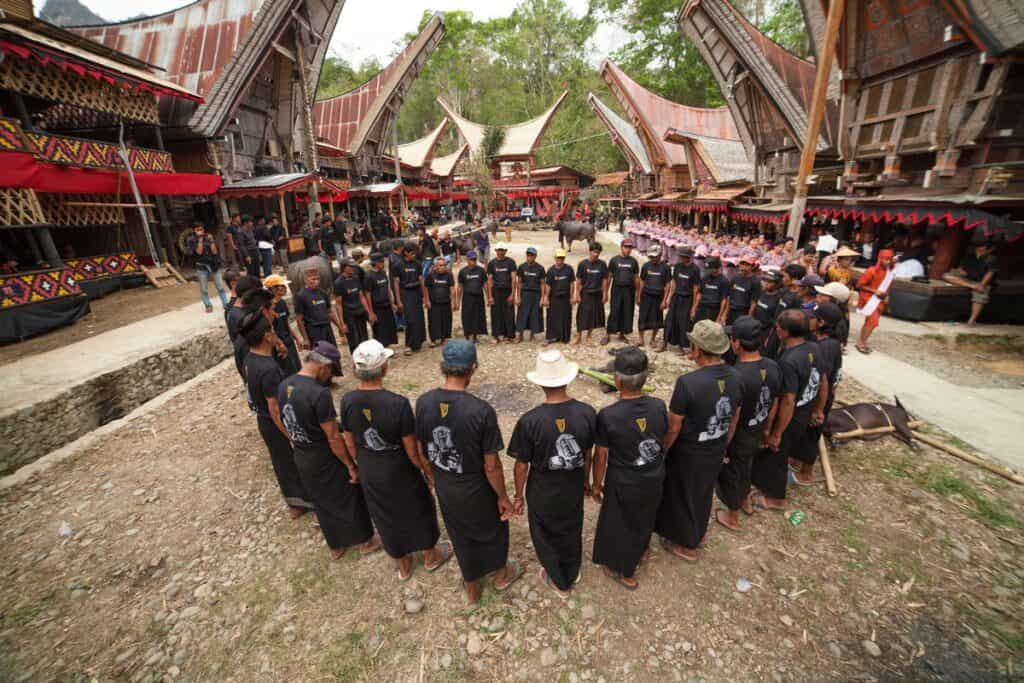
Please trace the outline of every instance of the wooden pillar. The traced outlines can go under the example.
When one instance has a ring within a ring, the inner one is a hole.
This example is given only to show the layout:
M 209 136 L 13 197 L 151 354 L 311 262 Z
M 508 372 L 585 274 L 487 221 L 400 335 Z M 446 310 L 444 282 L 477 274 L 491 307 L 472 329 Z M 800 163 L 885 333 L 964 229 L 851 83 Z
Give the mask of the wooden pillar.
M 37 240 L 42 250 L 45 260 L 54 268 L 64 268 L 64 263 L 57 249 L 53 240 L 52 235 L 48 227 L 38 227 L 33 229 Z
M 966 231 L 959 227 L 947 225 L 937 242 L 933 260 L 928 271 L 928 276 L 933 279 L 939 279 L 953 267 L 966 239 Z
M 286 237 L 290 237 L 289 225 L 287 218 L 286 207 L 284 193 L 281 193 L 278 197 L 278 204 L 281 221 L 281 223 L 284 229 Z

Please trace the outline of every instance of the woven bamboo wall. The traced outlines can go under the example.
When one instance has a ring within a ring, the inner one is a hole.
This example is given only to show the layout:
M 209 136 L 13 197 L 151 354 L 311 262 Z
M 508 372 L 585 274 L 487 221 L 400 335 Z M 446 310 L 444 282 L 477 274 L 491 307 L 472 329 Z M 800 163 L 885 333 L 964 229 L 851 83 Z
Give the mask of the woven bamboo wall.
M 98 204 L 122 203 L 132 201 L 124 197 L 119 198 L 112 196 L 39 193 L 39 198 L 47 223 L 58 226 L 105 225 L 119 225 L 125 223 L 125 213 L 123 207 L 109 206 L 80 206 L 68 205 L 67 202 L 94 202 Z
M 34 225 L 42 224 L 47 222 L 39 200 L 34 190 L 26 188 L 0 188 L 0 227 Z

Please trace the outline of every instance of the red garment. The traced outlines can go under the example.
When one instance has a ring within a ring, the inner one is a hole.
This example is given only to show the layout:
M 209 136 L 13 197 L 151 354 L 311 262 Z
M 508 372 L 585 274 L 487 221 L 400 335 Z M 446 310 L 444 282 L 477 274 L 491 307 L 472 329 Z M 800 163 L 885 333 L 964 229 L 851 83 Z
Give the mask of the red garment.
M 893 250 L 881 250 L 875 265 L 870 267 L 862 274 L 857 283 L 859 298 L 858 308 L 863 308 L 871 298 L 872 293 L 866 291 L 862 288 L 868 288 L 875 291 L 882 285 L 890 269 L 894 254 Z M 874 312 L 866 318 L 866 323 L 876 327 L 879 323 L 881 314 L 885 307 L 884 302 L 880 302 Z M 884 257 L 890 264 L 889 268 L 882 266 L 881 262 Z

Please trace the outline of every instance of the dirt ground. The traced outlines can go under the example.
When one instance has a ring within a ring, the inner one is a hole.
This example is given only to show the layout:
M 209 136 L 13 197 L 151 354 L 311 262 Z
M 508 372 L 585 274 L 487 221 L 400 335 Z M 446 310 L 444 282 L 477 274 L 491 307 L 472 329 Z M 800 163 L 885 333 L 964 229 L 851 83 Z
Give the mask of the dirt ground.
M 783 514 L 763 513 L 745 519 L 738 535 L 714 525 L 698 564 L 684 564 L 653 545 L 650 559 L 637 574 L 642 586 L 633 594 L 609 582 L 588 560 L 598 508 L 586 503 L 583 580 L 565 603 L 540 584 L 525 517 L 512 521 L 512 555 L 525 563 L 527 575 L 505 595 L 487 588 L 478 610 L 465 608 L 454 561 L 433 576 L 419 569 L 408 584 L 399 584 L 393 563 L 383 554 L 332 561 L 311 516 L 289 521 L 236 373 L 229 367 L 73 457 L 0 494 L 0 680 L 254 681 L 657 680 L 1000 680 L 1019 677 L 1024 664 L 1024 628 L 1019 614 L 1024 594 L 1023 490 L 927 448 L 915 452 L 891 439 L 840 446 L 833 457 L 840 495 L 830 499 L 821 486 L 793 490 L 789 505 L 807 514 L 796 527 Z M 481 369 L 471 389 L 494 403 L 506 441 L 518 416 L 542 398 L 523 378 L 539 346 L 481 346 Z M 396 360 L 386 383 L 411 398 L 439 383 L 437 349 Z M 667 400 L 675 377 L 688 367 L 677 356 L 658 356 L 652 381 L 657 396 Z M 583 377 L 572 385 L 572 393 L 600 408 L 613 400 Z M 585 367 L 603 365 L 607 349 L 595 346 L 568 352 Z M 848 403 L 873 397 L 852 382 L 842 384 L 839 397 Z M 354 381 L 346 377 L 336 391 L 336 400 Z M 740 578 L 750 582 L 749 593 L 736 589 Z
M 158 289 L 148 285 L 137 288 L 120 290 L 100 299 L 90 302 L 91 312 L 71 325 L 18 343 L 0 346 L 0 366 L 25 357 L 53 350 L 111 330 L 197 302 L 199 298 L 197 286 L 193 281 L 183 285 Z M 216 292 L 211 285 L 211 295 L 216 301 Z
M 952 337 L 937 335 L 912 336 L 888 332 L 881 328 L 871 338 L 872 346 L 887 354 L 912 365 L 926 370 L 955 384 L 970 387 L 1017 389 L 1024 385 L 1024 336 L 991 336 L 962 333 Z

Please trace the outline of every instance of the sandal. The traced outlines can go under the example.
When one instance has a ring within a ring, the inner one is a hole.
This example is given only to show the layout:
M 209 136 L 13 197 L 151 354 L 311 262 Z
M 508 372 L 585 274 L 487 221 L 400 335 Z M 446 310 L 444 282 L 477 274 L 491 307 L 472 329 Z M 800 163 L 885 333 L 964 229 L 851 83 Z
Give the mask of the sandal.
M 689 562 L 696 562 L 697 558 L 686 555 L 680 547 L 670 543 L 665 539 L 661 537 L 660 542 L 663 549 L 674 556 Z
M 437 548 L 441 553 L 441 558 L 433 564 L 428 564 L 424 561 L 424 569 L 429 573 L 433 573 L 451 559 L 453 555 L 453 544 L 449 541 L 444 541 L 437 546 Z
M 788 476 L 788 482 L 790 485 L 803 486 L 813 486 L 818 482 L 805 482 L 800 480 L 796 472 L 790 469 Z
M 511 576 L 506 578 L 505 582 L 500 584 L 496 580 L 494 583 L 494 588 L 499 592 L 504 592 L 523 575 L 523 571 L 522 567 L 517 560 L 512 559 L 508 561 L 506 566 L 511 572 Z
M 407 582 L 412 578 L 414 571 L 414 565 L 412 565 L 408 574 L 403 576 L 400 566 L 397 572 L 397 577 L 399 582 L 403 583 Z
M 367 547 L 362 545 L 360 546 L 359 551 L 361 558 L 377 552 L 383 548 L 379 537 L 375 536 L 368 542 L 372 545 Z
M 855 347 L 857 351 L 864 355 L 868 355 L 872 353 L 872 348 L 858 344 Z
M 570 596 L 569 591 L 563 591 L 556 586 L 547 573 L 545 569 L 541 568 L 539 574 L 541 581 L 549 588 L 560 598 L 563 600 L 567 600 Z
M 782 508 L 776 508 L 767 506 L 766 497 L 764 494 L 756 494 L 752 499 L 752 505 L 755 510 L 761 510 L 780 513 L 785 510 Z
M 727 511 L 723 508 L 720 508 L 715 511 L 714 520 L 719 524 L 729 530 L 735 533 L 740 531 L 740 526 L 732 526 L 723 521 L 719 514 L 719 513 Z
M 602 566 L 602 570 L 605 575 L 621 586 L 631 591 L 635 591 L 639 585 L 637 581 L 631 577 L 627 578 L 618 573 L 613 571 L 606 566 Z

